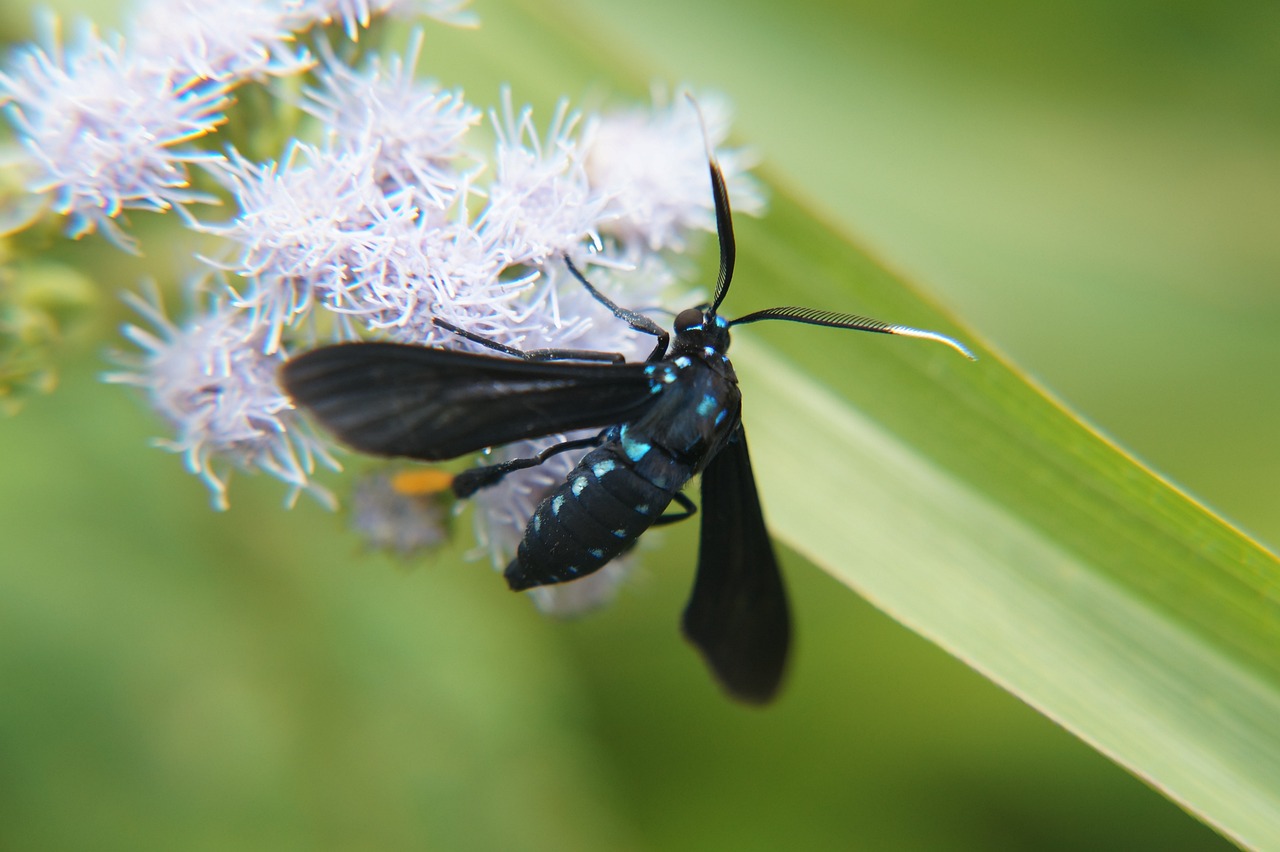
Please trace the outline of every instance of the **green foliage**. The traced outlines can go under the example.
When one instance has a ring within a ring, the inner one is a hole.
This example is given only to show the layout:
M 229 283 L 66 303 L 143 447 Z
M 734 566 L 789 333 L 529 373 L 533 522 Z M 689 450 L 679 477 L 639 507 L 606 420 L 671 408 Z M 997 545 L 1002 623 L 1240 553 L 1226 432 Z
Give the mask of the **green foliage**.
M 15 414 L 31 394 L 50 393 L 57 385 L 56 361 L 67 338 L 75 336 L 98 301 L 95 288 L 87 277 L 73 268 L 54 262 L 37 262 L 17 266 L 0 264 L 0 414 Z
M 772 347 L 739 343 L 734 357 L 749 386 L 747 422 L 765 448 L 758 465 L 775 532 L 848 585 L 1242 842 L 1263 848 L 1280 836 L 1280 659 L 1280 563 L 1269 553 L 1094 434 L 990 354 L 973 366 L 940 351 L 868 351 L 851 343 L 843 354 L 775 333 Z M 783 272 L 814 294 L 850 287 L 877 315 L 910 316 L 913 324 L 937 327 L 946 320 L 924 306 L 903 304 L 906 291 L 846 244 L 820 233 L 811 219 L 779 197 L 768 232 L 751 235 L 746 263 L 764 269 L 775 299 L 794 290 Z

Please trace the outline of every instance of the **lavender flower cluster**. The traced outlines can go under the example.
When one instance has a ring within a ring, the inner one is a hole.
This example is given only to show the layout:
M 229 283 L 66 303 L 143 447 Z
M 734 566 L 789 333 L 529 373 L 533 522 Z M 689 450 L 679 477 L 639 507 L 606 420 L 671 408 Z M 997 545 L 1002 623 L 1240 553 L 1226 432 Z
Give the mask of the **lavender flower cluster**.
M 424 37 L 417 31 L 405 53 L 347 65 L 322 36 L 299 40 L 318 25 L 336 21 L 353 41 L 374 15 L 422 13 L 450 23 L 471 23 L 461 3 L 444 0 L 240 0 L 215 5 L 187 0 L 152 0 L 124 36 L 106 39 L 86 27 L 70 49 L 51 35 L 46 48 L 26 47 L 0 77 L 0 96 L 23 148 L 28 190 L 44 209 L 65 216 L 72 236 L 98 231 L 126 249 L 136 248 L 121 215 L 130 208 L 177 213 L 185 225 L 223 248 L 205 252 L 195 314 L 179 324 L 168 319 L 157 293 L 129 299 L 153 328 L 129 325 L 124 332 L 142 351 L 108 379 L 141 388 L 175 433 L 160 445 L 184 455 L 187 466 L 210 486 L 216 507 L 226 507 L 229 469 L 264 470 L 328 503 L 332 497 L 312 479 L 317 463 L 336 468 L 331 447 L 303 421 L 277 383 L 277 368 L 290 352 L 324 342 L 372 337 L 473 350 L 477 346 L 435 325 L 435 319 L 517 348 L 594 349 L 642 357 L 652 345 L 603 309 L 568 273 L 563 258 L 568 255 L 610 298 L 635 307 L 653 307 L 676 278 L 672 263 L 694 232 L 715 230 L 698 115 L 682 98 L 618 112 L 584 116 L 561 101 L 544 131 L 507 90 L 489 115 L 492 145 L 472 142 L 486 115 L 457 92 L 414 77 Z M 219 153 L 203 139 L 223 125 L 237 85 L 306 73 L 301 105 L 311 121 L 309 136 L 292 140 L 277 161 L 255 162 L 231 148 Z M 477 495 L 476 531 L 500 565 L 508 559 L 536 502 L 574 463 L 567 453 Z M 584 581 L 534 593 L 547 609 L 573 611 L 608 596 L 622 569 L 607 569 Z M 720 154 L 737 210 L 755 214 L 763 204 L 740 151 Z M 200 218 L 191 209 L 219 196 L 191 188 L 197 167 L 235 204 L 235 215 L 219 222 Z M 701 102 L 712 146 L 727 136 L 729 111 L 720 99 L 704 95 Z M 504 448 L 506 455 L 528 455 L 551 441 Z

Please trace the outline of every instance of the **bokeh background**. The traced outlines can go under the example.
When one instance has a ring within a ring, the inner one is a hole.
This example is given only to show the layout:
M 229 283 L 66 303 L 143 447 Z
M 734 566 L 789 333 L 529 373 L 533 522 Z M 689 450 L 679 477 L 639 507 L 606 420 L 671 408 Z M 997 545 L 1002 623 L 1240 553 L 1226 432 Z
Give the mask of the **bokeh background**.
M 217 514 L 178 460 L 146 446 L 163 428 L 133 397 L 96 379 L 123 312 L 110 291 L 134 285 L 143 266 L 92 240 L 59 249 L 105 284 L 100 321 L 65 354 L 62 387 L 0 427 L 0 849 L 432 849 L 453 850 L 1222 849 L 1230 846 L 1149 788 L 788 552 L 783 556 L 798 618 L 798 655 L 786 695 L 763 713 L 726 702 L 676 635 L 676 618 L 688 588 L 696 528 L 672 529 L 645 547 L 645 570 L 615 607 L 569 624 L 543 619 L 481 563 L 464 563 L 456 549 L 409 563 L 366 552 L 340 519 L 305 502 L 286 513 L 276 481 L 236 478 L 230 513 Z M 1280 346 L 1280 8 L 1273 2 L 839 0 L 790 6 L 762 0 L 559 0 L 528 4 L 475 0 L 485 26 L 471 34 L 431 28 L 422 67 L 478 104 L 492 103 L 504 78 L 545 106 L 557 90 L 579 99 L 610 97 L 615 77 L 557 63 L 529 34 L 551 21 L 625 78 L 680 80 L 724 90 L 738 106 L 737 139 L 758 149 L 767 178 L 811 200 L 822 216 L 884 258 L 1105 433 L 1266 543 L 1280 541 L 1277 374 Z M 30 38 L 31 8 L 10 4 L 0 14 L 5 41 Z M 116 4 L 61 3 L 109 25 L 120 19 Z M 151 256 L 148 263 L 180 271 L 183 259 Z

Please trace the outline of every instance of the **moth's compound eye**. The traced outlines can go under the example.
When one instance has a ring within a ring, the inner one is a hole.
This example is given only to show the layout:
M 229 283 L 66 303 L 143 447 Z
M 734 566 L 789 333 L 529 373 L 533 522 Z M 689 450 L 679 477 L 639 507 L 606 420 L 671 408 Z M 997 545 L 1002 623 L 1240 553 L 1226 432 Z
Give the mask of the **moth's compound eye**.
M 702 311 L 696 308 L 689 308 L 679 313 L 675 320 L 675 332 L 682 333 L 701 328 L 704 326 L 704 315 Z

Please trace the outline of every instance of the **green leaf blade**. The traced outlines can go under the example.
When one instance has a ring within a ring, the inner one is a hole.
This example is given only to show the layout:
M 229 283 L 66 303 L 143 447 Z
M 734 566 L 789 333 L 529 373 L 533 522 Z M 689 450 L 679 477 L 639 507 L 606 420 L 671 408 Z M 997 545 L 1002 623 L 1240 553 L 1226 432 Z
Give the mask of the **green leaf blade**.
M 1274 556 L 1102 438 L 988 351 L 973 365 L 941 347 L 902 339 L 837 340 L 773 329 L 765 341 L 735 334 L 734 357 L 745 385 L 746 413 L 771 526 L 779 537 L 872 602 L 1040 710 L 1240 843 L 1262 847 L 1280 841 L 1280 618 L 1276 595 L 1280 569 Z M 906 285 L 789 199 L 777 196 L 772 220 L 746 226 L 732 308 L 760 299 L 843 309 L 968 337 Z

